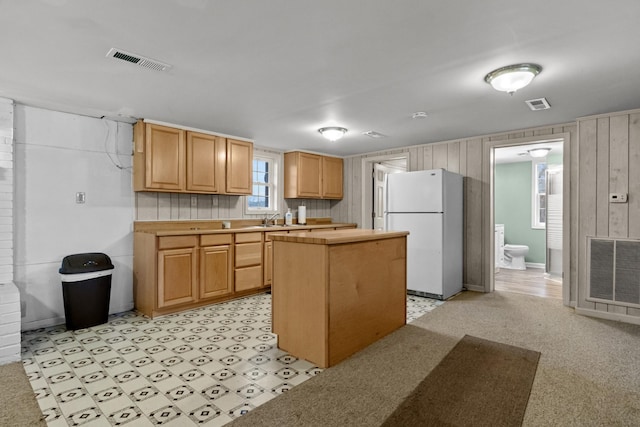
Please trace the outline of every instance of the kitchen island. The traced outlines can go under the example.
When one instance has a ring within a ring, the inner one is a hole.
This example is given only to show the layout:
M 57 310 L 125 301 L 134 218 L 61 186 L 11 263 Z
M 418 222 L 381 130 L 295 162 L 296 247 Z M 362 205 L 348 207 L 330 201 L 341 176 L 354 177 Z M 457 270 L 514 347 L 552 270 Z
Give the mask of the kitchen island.
M 402 326 L 406 323 L 406 238 L 408 232 L 396 231 L 388 232 L 363 229 L 349 229 L 319 233 L 275 234 L 271 236 L 273 242 L 272 331 L 278 335 L 278 347 L 297 357 L 306 359 L 323 368 L 334 365 Z

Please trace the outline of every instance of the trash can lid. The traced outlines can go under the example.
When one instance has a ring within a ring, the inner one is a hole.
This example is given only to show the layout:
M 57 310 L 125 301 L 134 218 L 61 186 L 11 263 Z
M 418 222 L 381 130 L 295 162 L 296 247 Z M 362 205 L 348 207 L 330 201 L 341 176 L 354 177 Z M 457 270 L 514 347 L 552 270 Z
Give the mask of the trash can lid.
M 66 256 L 63 258 L 61 268 L 59 269 L 59 273 L 64 274 L 74 274 L 92 272 L 113 269 L 114 267 L 109 257 L 103 253 L 83 253 L 79 254 L 75 254 Z

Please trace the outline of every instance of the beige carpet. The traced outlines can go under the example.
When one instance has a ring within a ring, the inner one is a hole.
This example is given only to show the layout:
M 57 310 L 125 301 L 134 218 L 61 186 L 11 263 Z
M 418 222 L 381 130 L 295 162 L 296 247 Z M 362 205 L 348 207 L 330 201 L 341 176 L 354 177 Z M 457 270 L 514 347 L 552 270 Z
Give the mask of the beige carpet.
M 13 426 L 17 427 L 26 426 L 46 426 L 46 425 L 32 389 L 21 362 L 16 362 L 0 366 L 0 426 Z
M 504 292 L 485 294 L 466 292 L 363 350 L 350 358 L 232 422 L 231 426 L 376 426 L 381 424 L 405 399 L 465 334 L 542 352 L 523 423 L 526 426 L 559 425 L 599 426 L 603 425 L 638 426 L 640 417 L 640 326 L 579 316 L 559 301 Z

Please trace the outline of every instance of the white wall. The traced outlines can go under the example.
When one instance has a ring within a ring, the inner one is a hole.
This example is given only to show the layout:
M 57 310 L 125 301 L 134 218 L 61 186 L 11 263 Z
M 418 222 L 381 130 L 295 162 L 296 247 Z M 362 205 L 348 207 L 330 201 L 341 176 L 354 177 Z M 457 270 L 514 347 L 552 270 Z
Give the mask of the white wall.
M 21 293 L 23 330 L 64 323 L 64 311 L 60 278 L 58 271 L 63 257 L 70 254 L 88 252 L 103 252 L 110 256 L 115 266 L 112 281 L 110 313 L 125 311 L 133 308 L 132 276 L 133 252 L 132 223 L 134 216 L 134 201 L 131 178 L 132 125 L 19 105 L 15 106 L 15 269 L 14 280 Z M 75 198 L 76 192 L 85 192 L 87 203 L 77 204 Z M 108 151 L 115 162 L 127 168 L 121 170 L 111 162 Z
M 14 192 L 13 161 L 13 101 L 0 97 L 0 365 L 20 360 L 20 307 L 19 292 L 13 281 L 13 196 Z

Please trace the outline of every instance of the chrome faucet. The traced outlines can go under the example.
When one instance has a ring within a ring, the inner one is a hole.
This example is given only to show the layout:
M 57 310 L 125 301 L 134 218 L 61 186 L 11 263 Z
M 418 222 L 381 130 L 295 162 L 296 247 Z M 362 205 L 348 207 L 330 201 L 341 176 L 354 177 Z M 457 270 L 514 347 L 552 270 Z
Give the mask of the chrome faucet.
M 265 218 L 263 220 L 263 226 L 268 226 L 270 221 L 273 221 L 273 225 L 275 225 L 275 219 L 279 216 L 279 212 L 277 212 L 270 216 L 266 215 L 265 214 Z

